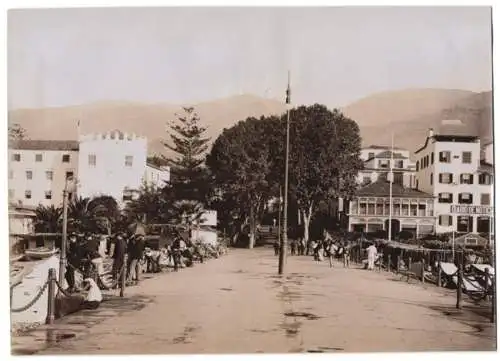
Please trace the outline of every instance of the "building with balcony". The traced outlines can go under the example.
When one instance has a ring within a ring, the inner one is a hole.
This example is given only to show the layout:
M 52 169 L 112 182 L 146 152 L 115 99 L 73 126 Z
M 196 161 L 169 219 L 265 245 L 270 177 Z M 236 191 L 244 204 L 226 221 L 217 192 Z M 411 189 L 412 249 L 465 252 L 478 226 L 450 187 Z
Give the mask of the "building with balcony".
M 415 186 L 415 165 L 410 158 L 410 151 L 400 148 L 393 148 L 389 147 L 372 145 L 361 150 L 360 158 L 364 161 L 364 168 L 358 173 L 357 181 L 360 186 L 365 186 L 378 180 L 387 180 L 388 174 L 392 165 L 394 177 L 394 183 L 398 184 L 404 187 L 411 188 Z
M 392 187 L 392 238 L 395 238 L 401 231 L 411 232 L 416 238 L 425 234 L 433 233 L 435 223 L 433 206 L 434 202 L 432 195 L 424 192 L 401 186 L 400 184 L 394 183 Z M 358 190 L 353 198 L 349 203 L 348 210 L 348 231 L 355 232 L 374 232 L 382 230 L 387 232 L 389 228 L 390 204 L 390 182 L 383 180 L 379 180 L 375 182 L 365 186 Z
M 431 194 L 434 198 L 434 208 L 436 219 L 436 233 L 458 232 L 463 233 L 490 233 L 490 219 L 493 215 L 493 165 L 480 160 L 481 156 L 480 140 L 477 136 L 436 134 L 431 128 L 423 146 L 414 153 L 417 157 L 416 168 L 416 188 L 420 191 Z
M 34 207 L 41 205 L 48 206 L 53 205 L 57 207 L 62 205 L 64 184 L 67 178 L 78 175 L 78 163 L 79 145 L 77 141 L 30 140 L 20 140 L 13 143 L 8 150 L 9 162 L 9 170 L 8 191 L 9 203 L 19 206 Z

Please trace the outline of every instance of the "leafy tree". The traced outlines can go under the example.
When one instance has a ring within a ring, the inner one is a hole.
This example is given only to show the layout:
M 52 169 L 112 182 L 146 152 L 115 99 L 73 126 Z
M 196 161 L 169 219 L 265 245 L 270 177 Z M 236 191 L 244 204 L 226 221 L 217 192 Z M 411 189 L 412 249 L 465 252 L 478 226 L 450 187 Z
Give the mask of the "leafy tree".
M 167 160 L 166 160 L 161 156 L 154 154 L 156 155 L 150 156 L 147 158 L 147 162 L 158 167 L 167 166 L 169 165 Z
M 120 215 L 120 211 L 116 200 L 110 196 L 102 195 L 92 199 L 79 197 L 71 200 L 68 205 L 68 226 L 71 230 L 83 232 L 90 232 L 98 230 L 102 232 L 111 233 L 113 227 Z
M 35 232 L 52 233 L 56 233 L 61 231 L 61 226 L 62 208 L 53 206 L 55 205 L 47 206 L 39 205 L 35 211 L 36 218 L 35 219 Z
M 156 223 L 168 223 L 171 217 L 172 201 L 168 196 L 168 192 L 164 192 L 155 185 L 143 183 L 138 198 L 128 203 L 125 209 L 125 214 L 128 218 L 128 222 L 140 221 L 147 224 Z
M 356 188 L 355 178 L 362 166 L 362 162 L 359 157 L 361 144 L 358 125 L 337 110 L 330 111 L 323 105 L 316 104 L 308 107 L 302 106 L 291 111 L 291 116 L 290 138 L 291 146 L 289 163 L 290 169 L 290 193 L 294 194 L 304 226 L 304 237 L 307 241 L 309 237 L 309 227 L 312 215 L 316 212 L 321 201 L 328 201 L 339 197 L 348 198 L 353 194 Z
M 229 206 L 234 210 L 225 217 L 229 220 L 237 218 L 240 226 L 248 224 L 249 234 L 249 248 L 254 248 L 257 222 L 263 212 L 272 189 L 270 186 L 268 177 L 271 173 L 272 162 L 269 147 L 269 138 L 266 134 L 266 118 L 249 118 L 228 129 L 224 130 L 215 142 L 210 153 L 207 157 L 207 165 L 213 175 L 215 185 L 220 192 L 222 200 L 217 203 L 223 208 Z
M 8 131 L 9 137 L 9 141 L 13 141 L 22 140 L 26 138 L 27 134 L 26 130 L 17 123 L 13 123 L 15 124 L 9 125 Z
M 171 143 L 164 142 L 164 146 L 174 152 L 176 156 L 167 159 L 168 163 L 171 167 L 171 180 L 164 190 L 164 194 L 167 198 L 173 194 L 176 201 L 173 205 L 174 214 L 174 218 L 180 221 L 184 219 L 190 226 L 195 222 L 200 221 L 203 211 L 204 204 L 206 204 L 210 186 L 207 170 L 203 165 L 205 154 L 208 148 L 208 143 L 210 139 L 203 137 L 207 129 L 200 125 L 200 119 L 193 107 L 183 107 L 184 115 L 178 115 L 178 121 L 170 124 L 170 133 Z

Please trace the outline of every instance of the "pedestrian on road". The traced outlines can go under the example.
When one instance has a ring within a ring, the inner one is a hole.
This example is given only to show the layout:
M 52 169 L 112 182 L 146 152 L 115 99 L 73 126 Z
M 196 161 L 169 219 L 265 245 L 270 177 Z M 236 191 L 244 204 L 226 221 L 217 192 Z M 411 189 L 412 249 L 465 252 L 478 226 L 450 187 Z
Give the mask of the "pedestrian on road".
M 125 257 L 127 252 L 127 243 L 125 239 L 125 235 L 122 233 L 118 233 L 114 240 L 114 248 L 112 256 L 113 260 L 112 272 L 115 280 L 118 280 L 122 268 L 124 264 Z
M 344 245 L 343 260 L 344 268 L 349 268 L 350 258 L 350 247 L 346 242 Z
M 296 240 L 291 240 L 290 244 L 291 250 L 291 255 L 294 256 L 296 255 L 296 249 L 297 245 Z
M 375 266 L 375 262 L 377 255 L 377 249 L 373 243 L 371 243 L 369 247 L 366 249 L 368 256 L 368 270 L 373 270 Z
M 278 256 L 279 254 L 279 246 L 280 248 L 278 240 L 275 240 L 274 244 L 273 242 L 274 252 L 275 256 Z
M 69 238 L 68 261 L 68 267 L 66 267 L 65 278 L 68 284 L 69 293 L 75 291 L 75 269 L 79 269 L 82 256 L 80 250 L 81 248 L 77 241 L 77 237 L 75 233 L 71 233 Z

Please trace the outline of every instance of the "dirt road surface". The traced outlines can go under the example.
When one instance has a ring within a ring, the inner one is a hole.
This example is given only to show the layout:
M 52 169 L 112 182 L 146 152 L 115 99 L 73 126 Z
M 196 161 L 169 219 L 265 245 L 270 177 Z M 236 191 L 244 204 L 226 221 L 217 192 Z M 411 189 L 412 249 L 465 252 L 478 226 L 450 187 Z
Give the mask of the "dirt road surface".
M 38 354 L 171 354 L 204 353 L 372 352 L 379 351 L 431 351 L 494 350 L 496 346 L 496 332 L 486 319 L 464 311 L 456 314 L 453 293 L 431 285 L 409 284 L 386 272 L 366 271 L 354 266 L 347 270 L 338 262 L 332 270 L 327 262 L 317 263 L 310 257 L 288 257 L 285 277 L 277 276 L 277 259 L 270 248 L 252 250 L 232 250 L 225 257 L 174 273 L 164 273 L 143 281 L 139 286 L 127 288 L 127 300 L 114 299 L 96 311 L 87 311 L 69 317 L 62 321 L 75 332 L 74 337 L 53 344 Z

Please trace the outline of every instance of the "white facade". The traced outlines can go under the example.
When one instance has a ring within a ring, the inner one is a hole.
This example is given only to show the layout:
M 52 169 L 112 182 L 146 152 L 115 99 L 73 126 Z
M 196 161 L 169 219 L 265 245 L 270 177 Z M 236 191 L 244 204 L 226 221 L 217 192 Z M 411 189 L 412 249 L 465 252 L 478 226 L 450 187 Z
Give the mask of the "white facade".
M 478 137 L 468 136 L 435 135 L 431 129 L 424 146 L 415 152 L 417 159 L 416 189 L 432 194 L 435 198 L 434 203 L 434 208 L 436 219 L 436 233 L 443 233 L 455 231 L 469 233 L 489 232 L 489 219 L 493 202 L 492 191 L 493 183 L 491 170 L 482 166 L 480 160 L 480 143 Z
M 106 195 L 114 197 L 118 203 L 122 204 L 133 197 L 134 193 L 141 187 L 146 167 L 147 151 L 147 138 L 117 131 L 113 131 L 105 134 L 93 134 L 81 136 L 79 140 L 80 146 L 78 166 L 79 173 L 78 178 L 78 195 L 82 197 L 95 197 L 101 195 Z
M 161 188 L 165 187 L 170 180 L 170 167 L 166 166 L 159 167 L 153 164 L 147 163 L 146 166 L 143 180 L 146 184 L 155 186 Z
M 494 164 L 494 155 L 493 142 L 490 142 L 484 146 L 484 161 L 490 164 Z
M 359 172 L 357 178 L 358 185 L 365 185 L 376 182 L 379 178 L 386 179 L 392 163 L 393 170 L 395 177 L 394 182 L 408 188 L 415 188 L 415 165 L 410 159 L 410 151 L 399 148 L 394 148 L 391 160 L 391 147 L 379 146 L 372 146 L 361 149 L 360 157 L 364 163 L 364 169 Z
M 26 140 L 17 142 L 8 150 L 9 158 L 9 203 L 19 206 L 30 206 L 35 207 L 41 204 L 47 206 L 52 205 L 61 206 L 65 181 L 68 176 L 77 176 L 78 170 L 78 143 L 74 141 L 49 141 Z

